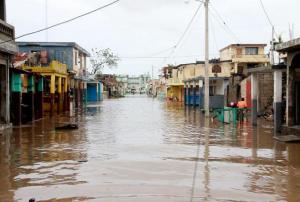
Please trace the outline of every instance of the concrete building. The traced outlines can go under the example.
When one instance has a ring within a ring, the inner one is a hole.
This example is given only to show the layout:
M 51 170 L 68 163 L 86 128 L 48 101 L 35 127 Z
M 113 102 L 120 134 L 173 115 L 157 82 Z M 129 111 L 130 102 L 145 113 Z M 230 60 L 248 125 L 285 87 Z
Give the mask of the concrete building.
M 276 45 L 276 50 L 280 53 L 285 55 L 281 64 L 275 65 L 273 66 L 274 76 L 274 124 L 275 128 L 279 133 L 283 128 L 284 133 L 299 135 L 300 133 L 300 38 L 298 38 L 293 40 Z M 255 74 L 252 76 L 255 77 Z
M 116 76 L 117 84 L 117 90 L 119 95 L 121 96 L 125 96 L 128 90 L 128 80 L 129 76 L 127 75 L 118 75 Z
M 1 131 L 10 125 L 10 96 L 9 73 L 9 69 L 11 65 L 11 61 L 12 57 L 17 51 L 17 47 L 14 40 L 15 34 L 14 27 L 6 23 L 6 11 L 5 0 L 0 0 L 0 131 Z
M 209 66 L 210 88 L 210 107 L 222 107 L 230 102 L 237 102 L 241 97 L 245 97 L 249 104 L 250 107 L 251 103 L 251 84 L 248 71 L 258 65 L 267 65 L 269 61 L 268 57 L 264 53 L 265 44 L 232 44 L 220 50 L 220 58 L 211 60 Z M 203 90 L 205 71 L 205 65 L 203 61 L 200 61 L 195 63 L 179 65 L 175 67 L 168 67 L 166 75 L 167 81 L 167 98 L 173 100 L 184 102 L 188 105 L 198 105 L 203 106 L 204 102 L 203 98 L 204 88 Z
M 28 66 L 32 66 L 32 62 L 33 63 L 38 66 L 42 67 L 49 66 L 50 62 L 56 61 L 62 64 L 65 64 L 68 76 L 66 81 L 67 86 L 64 92 L 66 94 L 69 90 L 71 95 L 70 100 L 66 101 L 69 103 L 73 103 L 76 107 L 83 106 L 87 98 L 87 82 L 86 84 L 87 76 L 87 59 L 90 55 L 89 52 L 84 49 L 77 44 L 73 42 L 17 42 L 20 51 L 29 54 L 35 54 L 39 57 L 34 61 L 29 61 Z M 54 95 L 52 95 L 51 99 L 54 99 Z M 58 79 L 59 82 L 59 78 L 53 78 L 54 80 Z
M 128 79 L 128 85 L 127 92 L 139 93 L 144 94 L 142 93 L 146 93 L 146 88 L 147 90 L 148 83 L 151 78 L 150 79 L 150 75 L 144 74 L 145 75 L 135 76 L 129 76 Z
M 230 66 L 231 79 L 229 80 L 229 84 L 227 90 L 227 102 L 237 102 L 243 96 L 246 100 L 249 106 L 251 105 L 251 80 L 249 76 L 249 70 L 250 70 L 258 66 L 267 66 L 269 63 L 269 59 L 265 53 L 266 44 L 232 44 L 220 50 L 220 62 L 225 63 Z
M 225 92 L 228 85 L 228 81 L 230 76 L 230 69 L 231 71 L 230 65 L 226 62 L 221 62 L 218 60 L 211 60 L 209 63 L 209 71 L 210 105 L 211 108 L 219 108 L 225 106 Z M 184 82 L 185 88 L 184 92 L 185 104 L 187 105 L 200 106 L 200 108 L 204 108 L 204 86 L 205 66 L 205 62 L 198 62 L 198 64 L 193 65 L 186 69 L 187 73 L 189 72 L 189 78 L 185 79 Z

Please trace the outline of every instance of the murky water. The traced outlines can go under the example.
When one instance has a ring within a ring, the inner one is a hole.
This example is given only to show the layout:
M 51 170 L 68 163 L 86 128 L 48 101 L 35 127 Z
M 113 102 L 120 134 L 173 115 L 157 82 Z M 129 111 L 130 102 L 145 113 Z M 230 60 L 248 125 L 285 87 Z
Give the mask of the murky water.
M 46 118 L 33 124 L 19 128 L 14 128 L 12 134 L 0 135 L 0 201 L 27 201 L 31 198 L 42 201 L 173 201 L 300 201 L 300 144 L 284 144 L 273 141 L 270 124 L 264 122 L 263 127 L 253 128 L 248 124 L 234 128 L 229 125 L 219 125 L 215 123 L 207 123 L 197 109 L 186 109 L 179 105 L 161 102 L 150 98 L 139 96 L 133 96 L 123 99 L 109 100 L 99 104 L 90 105 L 86 112 L 81 112 L 70 118 L 63 116 L 53 119 Z M 59 123 L 66 123 L 74 120 L 79 123 L 80 129 L 76 131 L 55 131 L 53 127 Z

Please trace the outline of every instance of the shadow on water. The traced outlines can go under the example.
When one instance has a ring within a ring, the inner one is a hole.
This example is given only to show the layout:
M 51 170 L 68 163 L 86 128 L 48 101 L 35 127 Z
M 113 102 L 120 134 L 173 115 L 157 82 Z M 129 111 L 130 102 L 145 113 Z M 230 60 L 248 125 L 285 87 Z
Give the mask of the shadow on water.
M 0 136 L 0 201 L 25 201 L 32 197 L 42 201 L 68 201 L 77 200 L 100 201 L 190 201 L 192 195 L 192 201 L 260 201 L 300 201 L 298 190 L 300 190 L 300 144 L 284 144 L 274 141 L 272 137 L 272 125 L 266 122 L 260 123 L 260 127 L 253 128 L 250 123 L 235 126 L 216 123 L 203 118 L 202 112 L 197 108 L 188 108 L 180 104 L 163 102 L 143 96 L 131 96 L 123 99 L 107 100 L 101 103 L 90 103 L 85 110 L 75 111 L 71 117 L 67 114 L 51 118 L 45 118 L 26 126 L 13 128 L 11 132 Z M 78 123 L 80 129 L 71 131 L 55 131 L 55 125 L 70 122 Z

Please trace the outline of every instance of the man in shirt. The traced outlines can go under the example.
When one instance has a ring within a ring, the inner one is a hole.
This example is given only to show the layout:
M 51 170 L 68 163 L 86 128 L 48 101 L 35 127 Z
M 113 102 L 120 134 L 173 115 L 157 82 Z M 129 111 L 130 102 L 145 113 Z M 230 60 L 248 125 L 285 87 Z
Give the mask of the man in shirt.
M 241 98 L 241 101 L 238 102 L 237 106 L 239 109 L 243 109 L 247 108 L 247 104 L 244 98 Z M 239 116 L 239 121 L 242 122 L 244 121 L 244 116 L 245 110 L 239 110 L 238 114 Z

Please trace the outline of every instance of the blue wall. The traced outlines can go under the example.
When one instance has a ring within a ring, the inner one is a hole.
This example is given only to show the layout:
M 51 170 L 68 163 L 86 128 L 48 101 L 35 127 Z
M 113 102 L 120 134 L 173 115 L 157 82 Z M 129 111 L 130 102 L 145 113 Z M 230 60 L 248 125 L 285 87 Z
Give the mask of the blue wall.
M 97 84 L 87 84 L 87 101 L 90 102 L 97 102 L 98 100 L 97 88 Z
M 72 70 L 73 68 L 73 47 L 64 47 L 46 46 L 33 46 L 35 45 L 27 46 L 23 46 L 19 45 L 19 51 L 22 52 L 27 52 L 38 51 L 42 51 L 46 50 L 48 53 L 48 62 L 52 60 L 56 60 L 68 66 L 68 70 Z

